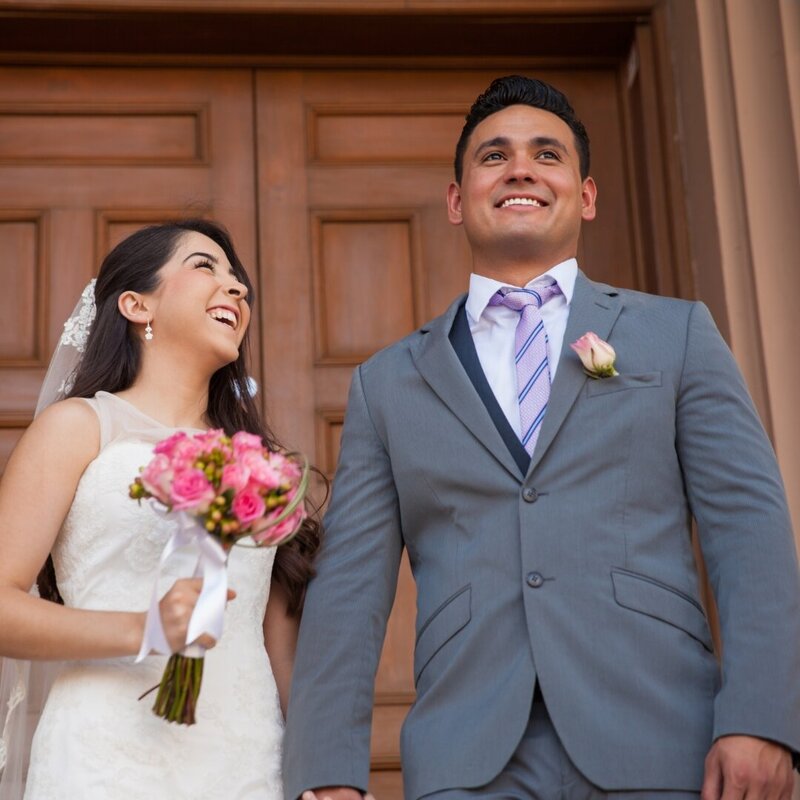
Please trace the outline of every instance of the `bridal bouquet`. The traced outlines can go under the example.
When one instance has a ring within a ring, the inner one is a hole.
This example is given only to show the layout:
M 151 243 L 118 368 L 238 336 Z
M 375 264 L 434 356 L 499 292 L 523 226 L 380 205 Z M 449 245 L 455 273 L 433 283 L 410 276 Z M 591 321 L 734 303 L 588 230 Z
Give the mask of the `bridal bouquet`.
M 191 435 L 179 432 L 156 444 L 153 457 L 130 486 L 129 496 L 134 500 L 150 499 L 155 509 L 165 515 L 175 514 L 179 524 L 162 555 L 158 573 L 174 551 L 192 547 L 198 558 L 195 576 L 203 577 L 203 587 L 190 621 L 186 640 L 188 644 L 205 632 L 220 639 L 227 596 L 226 556 L 242 537 L 250 536 L 254 546 L 279 546 L 295 536 L 306 516 L 304 500 L 308 485 L 308 464 L 299 464 L 288 455 L 267 450 L 258 436 L 240 431 L 230 438 L 218 429 Z M 202 678 L 204 649 L 190 643 L 180 653 L 171 654 L 161 681 L 153 709 L 155 713 L 171 722 L 193 725 Z M 151 652 L 172 653 L 161 625 L 157 579 L 137 663 Z

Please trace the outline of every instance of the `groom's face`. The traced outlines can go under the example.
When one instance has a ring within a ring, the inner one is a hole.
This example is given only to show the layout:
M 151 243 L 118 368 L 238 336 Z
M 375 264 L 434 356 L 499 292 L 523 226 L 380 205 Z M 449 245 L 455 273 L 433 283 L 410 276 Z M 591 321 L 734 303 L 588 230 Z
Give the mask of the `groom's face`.
M 571 129 L 563 120 L 548 111 L 523 105 L 514 105 L 492 114 L 476 126 L 469 139 L 465 153 L 461 183 L 451 183 L 448 192 L 449 219 L 454 224 L 463 225 L 476 258 L 531 257 L 556 263 L 576 255 L 581 221 L 594 219 L 596 190 L 593 179 L 581 180 L 580 161 Z

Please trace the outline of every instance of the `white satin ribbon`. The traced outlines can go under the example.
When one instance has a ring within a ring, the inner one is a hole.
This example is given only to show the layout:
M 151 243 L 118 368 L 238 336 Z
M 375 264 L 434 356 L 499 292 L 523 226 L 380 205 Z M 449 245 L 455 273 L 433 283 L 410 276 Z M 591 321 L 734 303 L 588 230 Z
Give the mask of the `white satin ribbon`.
M 172 651 L 166 637 L 161 620 L 159 601 L 159 580 L 164 566 L 172 554 L 183 548 L 191 548 L 197 553 L 198 559 L 194 575 L 203 577 L 203 586 L 191 617 L 186 636 L 186 648 L 180 652 L 191 657 L 202 657 L 204 650 L 201 645 L 189 644 L 206 632 L 218 641 L 223 631 L 224 614 L 227 598 L 227 584 L 226 553 L 218 542 L 190 515 L 184 512 L 177 512 L 178 527 L 169 540 L 161 556 L 146 621 L 143 640 L 136 660 L 137 664 L 152 652 L 170 655 Z M 153 508 L 164 517 L 167 512 L 153 503 Z

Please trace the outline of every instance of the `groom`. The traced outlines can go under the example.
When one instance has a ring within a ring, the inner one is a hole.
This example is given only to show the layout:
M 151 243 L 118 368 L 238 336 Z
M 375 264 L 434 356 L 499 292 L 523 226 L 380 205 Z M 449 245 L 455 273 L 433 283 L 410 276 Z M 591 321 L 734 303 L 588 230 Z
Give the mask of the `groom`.
M 777 463 L 731 355 L 702 304 L 652 296 L 591 282 L 575 261 L 581 224 L 595 217 L 596 186 L 589 174 L 589 139 L 563 94 L 540 81 L 514 76 L 496 80 L 472 106 L 456 150 L 456 181 L 448 188 L 448 218 L 465 229 L 474 259 L 469 291 L 437 319 L 361 365 L 353 379 L 323 553 L 309 589 L 301 630 L 285 740 L 285 797 L 316 788 L 318 797 L 356 798 L 367 788 L 373 684 L 404 546 L 419 590 L 414 670 L 417 698 L 402 729 L 402 753 L 406 799 L 674 797 L 789 798 L 793 752 L 800 750 L 800 598 L 795 550 Z M 693 516 L 718 606 L 723 644 L 720 669 L 699 595 L 690 535 Z M 591 331 L 617 351 L 611 377 L 590 377 L 569 344 Z

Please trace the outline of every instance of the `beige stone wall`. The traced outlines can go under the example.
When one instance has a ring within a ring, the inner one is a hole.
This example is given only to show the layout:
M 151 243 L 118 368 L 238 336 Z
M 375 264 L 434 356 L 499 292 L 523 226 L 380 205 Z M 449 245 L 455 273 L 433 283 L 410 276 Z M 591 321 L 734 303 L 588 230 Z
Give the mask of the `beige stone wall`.
M 800 333 L 800 4 L 795 0 L 694 0 L 702 79 L 715 218 L 704 221 L 716 227 L 721 268 L 715 291 L 721 292 L 728 318 L 729 338 L 775 446 L 786 486 L 797 540 L 800 547 L 800 356 L 797 349 Z M 695 236 L 703 236 L 702 227 L 695 225 Z

